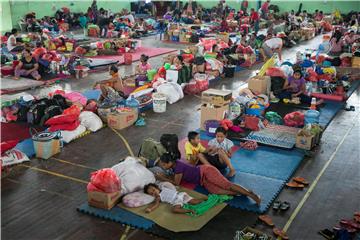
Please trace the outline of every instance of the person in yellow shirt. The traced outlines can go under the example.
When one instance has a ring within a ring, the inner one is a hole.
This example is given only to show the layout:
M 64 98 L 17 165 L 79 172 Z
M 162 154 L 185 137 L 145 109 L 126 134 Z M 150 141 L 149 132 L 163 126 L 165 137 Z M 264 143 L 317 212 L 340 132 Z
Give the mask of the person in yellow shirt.
M 209 163 L 204 155 L 207 151 L 205 147 L 200 143 L 200 134 L 194 131 L 192 131 L 188 133 L 188 140 L 185 144 L 185 149 L 186 159 L 189 163 L 193 165 L 202 164 L 209 164 Z

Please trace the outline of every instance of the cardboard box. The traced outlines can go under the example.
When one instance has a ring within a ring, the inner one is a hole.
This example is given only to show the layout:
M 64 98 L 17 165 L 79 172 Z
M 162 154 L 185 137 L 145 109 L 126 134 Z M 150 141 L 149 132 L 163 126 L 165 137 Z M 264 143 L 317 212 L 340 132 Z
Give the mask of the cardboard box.
M 182 31 L 181 31 L 179 35 L 179 42 L 189 42 L 188 38 L 186 38 L 186 34 L 187 36 L 186 32 Z
M 360 57 L 352 57 L 352 67 L 355 68 L 360 68 Z
M 270 93 L 271 82 L 271 78 L 268 76 L 255 76 L 251 78 L 250 78 L 248 82 L 248 88 L 253 92 L 257 94 L 262 94 L 269 95 Z
M 302 149 L 307 150 L 311 150 L 314 145 L 314 140 L 315 136 L 314 135 L 306 136 L 302 134 L 300 134 L 301 130 L 300 130 L 296 137 L 296 147 Z
M 109 210 L 110 209 L 116 205 L 120 197 L 120 191 L 112 193 L 106 193 L 93 191 L 89 191 L 91 192 L 88 192 L 88 204 L 91 206 L 95 207 Z
M 216 106 L 221 106 L 226 105 L 230 103 L 232 98 L 232 91 L 228 90 L 209 89 L 207 90 L 202 92 L 202 96 L 201 97 L 202 103 L 207 103 L 212 104 Z
M 135 109 L 131 109 L 131 111 L 127 112 L 112 112 L 107 115 L 107 120 L 108 126 L 113 128 L 119 130 L 126 128 L 134 124 L 136 121 L 138 117 L 138 113 Z
M 359 76 L 360 78 L 360 68 L 352 67 L 335 67 L 336 69 L 337 77 L 340 78 L 347 75 L 352 76 Z
M 229 107 L 229 105 L 217 106 L 209 106 L 209 104 L 202 104 L 201 109 L 200 128 L 203 130 L 205 130 L 204 123 L 208 120 L 219 120 L 219 121 L 224 119 L 225 115 L 228 111 Z

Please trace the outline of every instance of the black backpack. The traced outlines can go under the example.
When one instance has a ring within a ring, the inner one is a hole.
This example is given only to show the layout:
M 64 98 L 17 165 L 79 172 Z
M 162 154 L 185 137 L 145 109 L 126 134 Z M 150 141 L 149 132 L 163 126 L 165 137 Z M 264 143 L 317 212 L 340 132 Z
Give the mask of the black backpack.
M 48 103 L 48 99 L 39 99 L 41 100 L 34 101 L 32 105 L 30 107 L 28 112 L 27 113 L 27 122 L 34 125 L 38 125 L 40 123 L 41 119 L 43 116 L 47 107 L 49 106 Z
M 57 103 L 54 105 L 56 105 L 60 106 L 63 110 L 69 107 L 69 106 L 66 101 L 65 97 L 61 96 L 63 95 L 57 94 L 53 96 L 52 100 L 53 100 Z
M 199 41 L 199 36 L 195 33 L 194 32 L 191 36 L 190 41 L 192 43 L 198 43 Z
M 276 95 L 282 92 L 284 83 L 285 83 L 285 79 L 281 77 L 271 77 L 271 91 Z
M 44 126 L 47 120 L 55 116 L 62 114 L 62 108 L 58 105 L 51 105 L 45 109 L 44 114 L 41 119 L 39 124 L 42 126 Z
M 179 143 L 178 136 L 175 134 L 163 134 L 160 138 L 160 142 L 165 148 L 167 152 L 171 154 L 174 159 L 179 159 L 181 158 L 181 154 L 178 147 L 178 141 Z

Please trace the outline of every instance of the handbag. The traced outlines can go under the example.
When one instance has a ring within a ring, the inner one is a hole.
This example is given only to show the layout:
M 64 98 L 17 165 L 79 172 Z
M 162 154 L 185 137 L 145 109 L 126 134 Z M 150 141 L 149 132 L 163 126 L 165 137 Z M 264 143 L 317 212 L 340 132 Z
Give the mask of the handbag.
M 46 159 L 48 159 L 56 154 L 60 152 L 60 148 L 62 147 L 62 144 L 60 140 L 61 138 L 61 133 L 60 131 L 54 132 L 37 132 L 34 128 L 30 128 L 30 135 L 32 136 L 33 144 L 35 152 L 37 158 Z

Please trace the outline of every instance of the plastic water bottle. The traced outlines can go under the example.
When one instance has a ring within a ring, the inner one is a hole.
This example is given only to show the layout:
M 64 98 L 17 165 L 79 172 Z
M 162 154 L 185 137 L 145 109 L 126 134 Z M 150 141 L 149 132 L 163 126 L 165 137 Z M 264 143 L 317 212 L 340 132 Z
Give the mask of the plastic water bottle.
M 222 90 L 226 90 L 226 88 L 224 84 L 222 86 Z
M 311 104 L 310 109 L 312 110 L 316 110 L 316 99 L 314 96 L 311 101 Z

